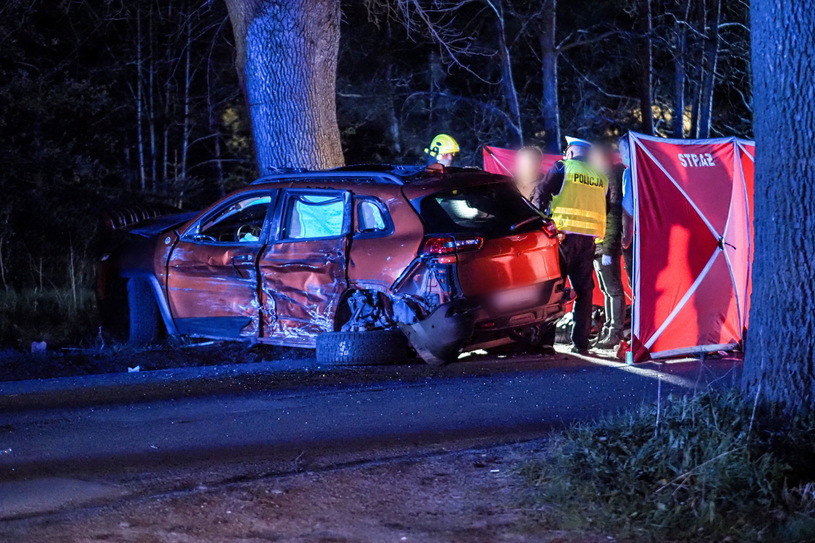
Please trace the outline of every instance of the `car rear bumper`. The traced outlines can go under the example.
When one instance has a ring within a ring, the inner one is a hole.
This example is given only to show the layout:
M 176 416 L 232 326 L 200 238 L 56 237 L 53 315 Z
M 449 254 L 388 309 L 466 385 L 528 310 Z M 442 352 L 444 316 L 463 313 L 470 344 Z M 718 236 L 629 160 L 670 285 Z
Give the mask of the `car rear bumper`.
M 400 325 L 411 345 L 424 360 L 432 364 L 439 364 L 454 359 L 463 347 L 508 339 L 512 330 L 534 325 L 550 323 L 564 315 L 564 306 L 572 297 L 569 291 L 563 288 L 563 279 L 556 279 L 541 285 L 541 296 L 535 305 L 507 312 L 497 312 L 470 300 L 456 300 L 439 306 L 424 319 L 415 323 Z
M 511 309 L 498 308 L 494 302 L 488 299 L 477 302 L 479 308 L 474 314 L 474 329 L 475 333 L 506 330 L 549 321 L 559 318 L 564 312 L 564 305 L 573 297 L 570 290 L 564 288 L 564 281 L 560 277 L 546 282 L 533 285 L 534 291 L 533 297 L 529 301 Z
M 440 365 L 455 358 L 461 349 L 473 335 L 474 315 L 474 310 L 468 302 L 461 300 L 440 305 L 424 319 L 412 324 L 400 324 L 400 327 L 407 337 L 410 344 L 423 360 L 432 365 Z

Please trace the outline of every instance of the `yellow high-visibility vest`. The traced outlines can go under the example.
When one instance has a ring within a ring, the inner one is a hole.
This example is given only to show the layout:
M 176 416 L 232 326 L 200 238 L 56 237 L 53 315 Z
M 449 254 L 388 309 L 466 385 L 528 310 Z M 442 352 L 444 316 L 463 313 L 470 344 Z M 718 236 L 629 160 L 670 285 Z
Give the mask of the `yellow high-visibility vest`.
M 553 219 L 558 229 L 564 232 L 588 235 L 601 239 L 605 236 L 606 220 L 606 191 L 608 184 L 607 177 L 593 168 L 585 162 L 580 160 L 564 160 L 565 170 L 563 186 L 559 194 L 554 195 L 550 207 Z

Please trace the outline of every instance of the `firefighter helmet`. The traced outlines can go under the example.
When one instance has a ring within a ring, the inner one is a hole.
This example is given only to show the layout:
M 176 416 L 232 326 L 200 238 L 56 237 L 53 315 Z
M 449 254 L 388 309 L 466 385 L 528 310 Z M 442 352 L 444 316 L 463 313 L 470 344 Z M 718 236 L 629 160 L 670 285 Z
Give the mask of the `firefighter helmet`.
M 429 147 L 424 150 L 424 152 L 434 158 L 446 154 L 454 154 L 459 152 L 460 150 L 459 146 L 456 140 L 447 134 L 439 134 L 431 140 Z

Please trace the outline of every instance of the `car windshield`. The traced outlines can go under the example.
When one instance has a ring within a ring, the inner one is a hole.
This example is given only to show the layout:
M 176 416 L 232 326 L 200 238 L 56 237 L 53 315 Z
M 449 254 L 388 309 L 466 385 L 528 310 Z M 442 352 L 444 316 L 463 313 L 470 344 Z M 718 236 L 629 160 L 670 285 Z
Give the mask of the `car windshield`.
M 414 203 L 430 233 L 477 234 L 487 237 L 497 237 L 540 229 L 540 224 L 533 219 L 540 216 L 530 203 L 509 183 L 499 183 L 457 189 L 424 196 Z M 515 231 L 511 230 L 513 225 L 520 225 Z

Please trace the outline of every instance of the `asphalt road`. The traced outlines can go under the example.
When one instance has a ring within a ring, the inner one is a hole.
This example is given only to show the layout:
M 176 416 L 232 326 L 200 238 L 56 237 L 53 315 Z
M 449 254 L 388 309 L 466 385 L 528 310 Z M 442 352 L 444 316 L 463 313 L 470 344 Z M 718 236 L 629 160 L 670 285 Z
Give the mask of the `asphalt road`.
M 212 467 L 251 458 L 312 458 L 341 451 L 366 451 L 370 458 L 378 447 L 414 448 L 478 440 L 495 443 L 537 435 L 570 422 L 622 410 L 674 394 L 683 394 L 709 386 L 731 386 L 738 382 L 742 365 L 732 360 L 627 366 L 608 360 L 565 356 L 553 359 L 472 360 L 458 363 L 455 372 L 406 382 L 397 380 L 346 386 L 295 389 L 80 408 L 44 409 L 0 413 L 0 481 L 81 473 L 148 472 L 160 466 L 176 466 L 200 462 Z

